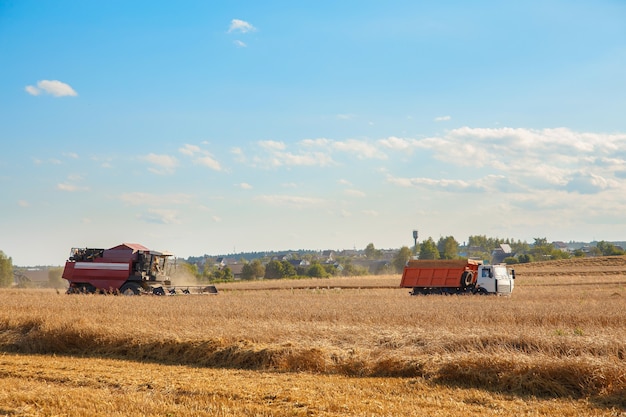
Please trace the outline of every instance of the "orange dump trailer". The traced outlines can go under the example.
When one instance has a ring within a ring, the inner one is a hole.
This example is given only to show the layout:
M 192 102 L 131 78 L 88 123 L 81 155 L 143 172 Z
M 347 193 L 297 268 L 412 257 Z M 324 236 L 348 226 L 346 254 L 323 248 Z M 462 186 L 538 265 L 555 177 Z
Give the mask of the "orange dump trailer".
M 413 289 L 412 294 L 452 294 L 469 293 L 492 294 L 510 294 L 513 289 L 514 271 L 508 271 L 505 265 L 483 265 L 483 262 L 469 259 L 462 260 L 410 260 L 404 268 L 400 286 Z

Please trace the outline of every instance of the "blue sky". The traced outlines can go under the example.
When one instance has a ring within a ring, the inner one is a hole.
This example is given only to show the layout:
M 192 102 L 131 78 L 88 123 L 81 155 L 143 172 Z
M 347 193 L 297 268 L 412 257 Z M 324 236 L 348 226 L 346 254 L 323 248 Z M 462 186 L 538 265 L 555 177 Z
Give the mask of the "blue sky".
M 111 247 L 123 242 L 135 242 L 182 256 L 268 250 L 364 248 L 370 241 L 379 249 L 413 245 L 412 229 L 419 229 L 420 239 L 453 235 L 461 243 L 474 234 L 525 240 L 626 240 L 626 4 L 622 1 L 339 1 L 177 1 L 0 1 L 0 248 L 18 265 L 63 264 L 71 247 Z

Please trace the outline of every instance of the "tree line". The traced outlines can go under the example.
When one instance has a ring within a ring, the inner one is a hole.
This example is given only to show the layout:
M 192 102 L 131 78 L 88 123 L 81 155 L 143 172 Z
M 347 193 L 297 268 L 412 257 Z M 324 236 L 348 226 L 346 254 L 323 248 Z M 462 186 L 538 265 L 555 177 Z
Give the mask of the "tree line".
M 559 250 L 545 238 L 534 238 L 532 245 L 520 240 L 493 238 L 482 235 L 469 236 L 468 242 L 462 246 L 453 236 L 440 237 L 436 243 L 432 236 L 412 248 L 403 245 L 388 262 L 381 262 L 374 274 L 401 273 L 408 260 L 414 257 L 421 259 L 449 259 L 474 258 L 490 260 L 494 250 L 504 243 L 511 247 L 512 255 L 502 260 L 508 264 L 523 263 L 556 259 L 566 259 L 572 257 L 625 255 L 624 250 L 607 241 L 601 241 L 590 247 L 586 253 L 579 248 L 571 253 Z M 287 260 L 257 258 L 252 260 L 242 259 L 241 279 L 250 280 L 262 278 L 267 279 L 297 278 L 302 277 L 324 278 L 332 276 L 359 276 L 372 274 L 370 270 L 354 263 L 354 259 L 348 256 L 338 256 L 334 263 L 323 263 L 315 259 L 312 253 L 303 253 L 302 260 L 310 261 L 300 266 L 295 266 Z M 234 274 L 228 266 L 222 267 L 206 262 L 201 272 L 196 263 L 183 262 L 181 267 L 200 281 L 214 282 L 234 280 Z M 12 259 L 0 250 L 0 287 L 10 287 L 14 282 L 15 269 L 12 264 Z M 63 285 L 62 268 L 57 267 L 48 269 L 49 286 L 57 288 Z M 384 259 L 384 252 L 376 248 L 373 243 L 368 243 L 363 252 L 366 260 L 373 261 Z
M 589 247 L 587 254 L 581 249 L 575 250 L 571 253 L 557 248 L 545 238 L 535 238 L 532 245 L 524 241 L 511 239 L 489 238 L 483 235 L 469 236 L 468 243 L 464 246 L 465 252 L 464 257 L 478 258 L 485 260 L 490 260 L 495 249 L 499 248 L 502 243 L 511 246 L 511 256 L 504 258 L 504 263 L 511 264 L 560 259 L 568 259 L 572 257 L 594 256 L 613 256 L 626 254 L 624 250 L 607 241 L 597 242 L 596 246 Z M 421 259 L 457 259 L 461 257 L 459 253 L 460 245 L 453 236 L 442 237 L 436 242 L 430 237 L 422 242 L 413 252 Z

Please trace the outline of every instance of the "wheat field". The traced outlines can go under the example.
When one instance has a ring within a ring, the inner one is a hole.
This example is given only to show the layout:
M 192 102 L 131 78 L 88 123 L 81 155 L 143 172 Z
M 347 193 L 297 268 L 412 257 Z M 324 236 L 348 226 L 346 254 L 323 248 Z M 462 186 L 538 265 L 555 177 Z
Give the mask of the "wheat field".
M 59 294 L 49 290 L 0 290 L 0 415 L 177 415 L 322 416 L 357 415 L 367 416 L 432 415 L 458 416 L 501 415 L 626 416 L 626 257 L 614 257 L 522 265 L 517 267 L 516 289 L 511 297 L 479 296 L 408 296 L 408 290 L 398 288 L 400 276 L 242 282 L 219 285 L 220 295 L 156 296 L 133 297 Z

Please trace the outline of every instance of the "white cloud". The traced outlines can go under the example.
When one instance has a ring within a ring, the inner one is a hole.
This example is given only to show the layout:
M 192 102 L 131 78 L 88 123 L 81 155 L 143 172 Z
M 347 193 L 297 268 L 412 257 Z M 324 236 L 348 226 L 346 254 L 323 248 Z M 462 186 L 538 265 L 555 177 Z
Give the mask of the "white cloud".
M 253 188 L 252 185 L 248 184 L 249 183 L 241 182 L 243 183 L 235 184 L 240 188 L 246 190 L 252 189 Z
M 451 116 L 447 115 L 445 116 L 443 116 L 435 117 L 434 121 L 437 122 L 447 121 L 451 120 Z
M 212 156 L 210 152 L 202 149 L 198 145 L 185 144 L 183 147 L 179 148 L 179 152 L 185 155 L 195 158 L 194 162 L 198 164 L 203 165 L 216 171 L 221 171 L 222 167 L 220 163 Z
M 417 140 L 413 139 L 405 139 L 392 136 L 385 139 L 382 139 L 378 141 L 380 144 L 386 148 L 399 151 L 409 151 L 419 146 Z
M 269 140 L 265 141 L 260 141 L 258 142 L 261 147 L 265 149 L 274 150 L 282 150 L 286 149 L 286 146 L 284 142 L 272 141 L 273 140 Z
M 599 175 L 591 173 L 583 173 L 579 172 L 574 174 L 568 182 L 566 186 L 566 189 L 571 192 L 576 192 L 582 194 L 594 194 L 610 188 L 619 188 L 619 182 L 614 180 L 605 178 Z
M 387 175 L 387 182 L 399 186 L 454 192 L 497 192 L 513 194 L 546 191 L 586 194 L 598 194 L 613 190 L 626 190 L 623 173 L 626 150 L 626 134 L 611 134 L 579 132 L 564 128 L 540 129 L 508 128 L 479 128 L 462 127 L 447 132 L 439 137 L 420 139 L 411 139 L 391 137 L 378 141 L 378 146 L 406 155 L 419 150 L 418 159 L 432 165 L 432 159 L 439 161 L 438 167 L 444 175 L 426 176 Z
M 268 140 L 258 143 L 259 148 L 249 162 L 256 167 L 337 167 L 358 166 L 356 161 L 345 161 L 350 159 L 379 160 L 376 166 L 368 165 L 372 172 L 378 172 L 387 177 L 388 184 L 432 190 L 444 193 L 464 192 L 469 193 L 487 192 L 515 194 L 544 190 L 551 190 L 575 193 L 600 193 L 621 188 L 626 192 L 626 134 L 610 134 L 578 132 L 563 128 L 543 129 L 532 129 L 501 127 L 495 128 L 477 128 L 463 127 L 447 131 L 440 135 L 426 138 L 416 138 L 391 136 L 375 141 L 367 139 L 350 139 L 339 141 L 327 138 L 305 139 L 295 143 Z M 359 196 L 359 190 L 354 190 L 350 182 L 344 179 L 336 182 L 346 188 L 346 195 Z M 238 148 L 235 155 L 246 161 L 242 149 Z
M 37 82 L 37 87 L 31 85 L 25 86 L 25 91 L 33 96 L 37 96 L 43 93 L 51 95 L 56 97 L 71 96 L 76 96 L 78 95 L 74 89 L 69 85 L 60 81 L 56 80 L 42 80 Z
M 88 187 L 82 186 L 77 185 L 69 183 L 61 183 L 57 184 L 57 189 L 62 191 L 71 192 L 77 192 L 88 191 L 89 189 Z
M 356 116 L 352 114 L 337 114 L 336 117 L 337 119 L 342 120 L 350 120 L 354 118 Z
M 253 31 L 257 31 L 255 27 L 249 23 L 243 20 L 237 19 L 232 19 L 228 31 L 228 33 L 236 32 L 245 33 Z
M 193 199 L 192 195 L 183 193 L 165 194 L 154 193 L 136 192 L 132 192 L 119 195 L 118 199 L 129 205 L 136 206 L 142 205 L 149 206 L 178 205 L 188 205 Z
M 196 163 L 200 164 L 216 171 L 221 171 L 222 169 L 221 164 L 217 161 L 211 156 L 209 155 L 205 155 L 207 156 L 200 157 L 195 160 Z
M 318 147 L 322 148 L 327 152 L 333 151 L 344 152 L 348 154 L 353 155 L 360 159 L 386 159 L 387 157 L 377 145 L 366 140 L 348 139 L 344 141 L 339 141 L 323 138 L 317 139 L 305 139 L 299 142 L 304 146 L 309 147 Z
M 258 154 L 251 161 L 255 166 L 264 167 L 270 167 L 275 168 L 285 166 L 289 167 L 296 166 L 318 166 L 322 167 L 334 164 L 331 156 L 326 152 L 318 151 L 314 152 L 304 151 L 297 153 L 286 151 L 287 145 L 283 142 L 269 140 L 265 141 L 259 141 L 258 145 L 268 153 L 266 155 Z M 246 158 L 243 156 L 243 152 L 238 152 L 237 159 L 241 162 L 246 162 Z
M 179 219 L 178 212 L 174 210 L 164 209 L 148 209 L 147 211 L 138 216 L 140 220 L 142 220 L 148 223 L 163 224 L 180 224 L 181 220 Z
M 383 151 L 380 146 L 377 145 L 380 143 L 371 142 L 367 140 L 349 139 L 343 141 L 339 141 L 323 138 L 317 139 L 305 139 L 299 142 L 304 146 L 309 147 L 317 147 L 322 148 L 327 152 L 334 151 L 347 153 L 346 154 L 355 156 L 360 159 L 387 159 L 387 155 Z
M 161 155 L 150 153 L 150 154 L 140 157 L 140 159 L 145 161 L 156 166 L 158 168 L 149 168 L 150 171 L 157 174 L 172 174 L 175 170 L 178 165 L 178 161 L 175 157 L 168 155 Z
M 305 153 L 301 154 L 295 154 L 287 152 L 276 152 L 271 162 L 273 166 L 316 166 L 325 167 L 333 164 L 332 158 L 328 155 L 322 152 Z
M 315 139 L 305 139 L 299 142 L 304 146 L 309 147 L 315 147 L 313 146 L 321 147 L 325 147 L 329 146 L 332 142 L 332 140 L 325 138 L 319 138 Z
M 235 161 L 239 162 L 240 163 L 247 163 L 248 161 L 243 151 L 240 147 L 235 147 L 230 150 L 230 154 L 234 155 Z
M 30 203 L 28 201 L 24 200 L 19 200 L 18 203 L 19 206 L 25 208 L 30 206 Z
M 266 203 L 272 205 L 289 207 L 301 209 L 316 206 L 320 206 L 326 204 L 325 200 L 317 198 L 296 196 L 280 195 L 263 195 L 255 198 L 255 200 Z
M 349 139 L 345 141 L 337 141 L 332 143 L 332 148 L 339 151 L 348 153 L 352 155 L 356 155 L 358 159 L 385 159 L 388 157 L 377 147 L 371 143 L 354 139 Z
M 366 193 L 359 190 L 353 189 L 346 189 L 345 191 L 344 189 L 344 194 L 354 197 L 365 197 L 366 195 Z
M 25 91 L 31 95 L 36 96 L 40 95 L 41 94 L 41 90 L 31 85 L 29 85 L 25 87 Z
M 439 188 L 448 189 L 453 189 L 459 191 L 466 190 L 472 186 L 472 183 L 462 180 L 439 179 L 425 178 L 405 178 L 388 176 L 386 181 L 404 187 L 421 187 L 437 189 Z
M 247 44 L 240 40 L 236 40 L 232 42 L 238 47 L 243 48 L 247 47 Z
M 200 147 L 196 145 L 186 144 L 183 147 L 179 148 L 179 152 L 185 155 L 192 156 L 197 153 L 200 152 Z

